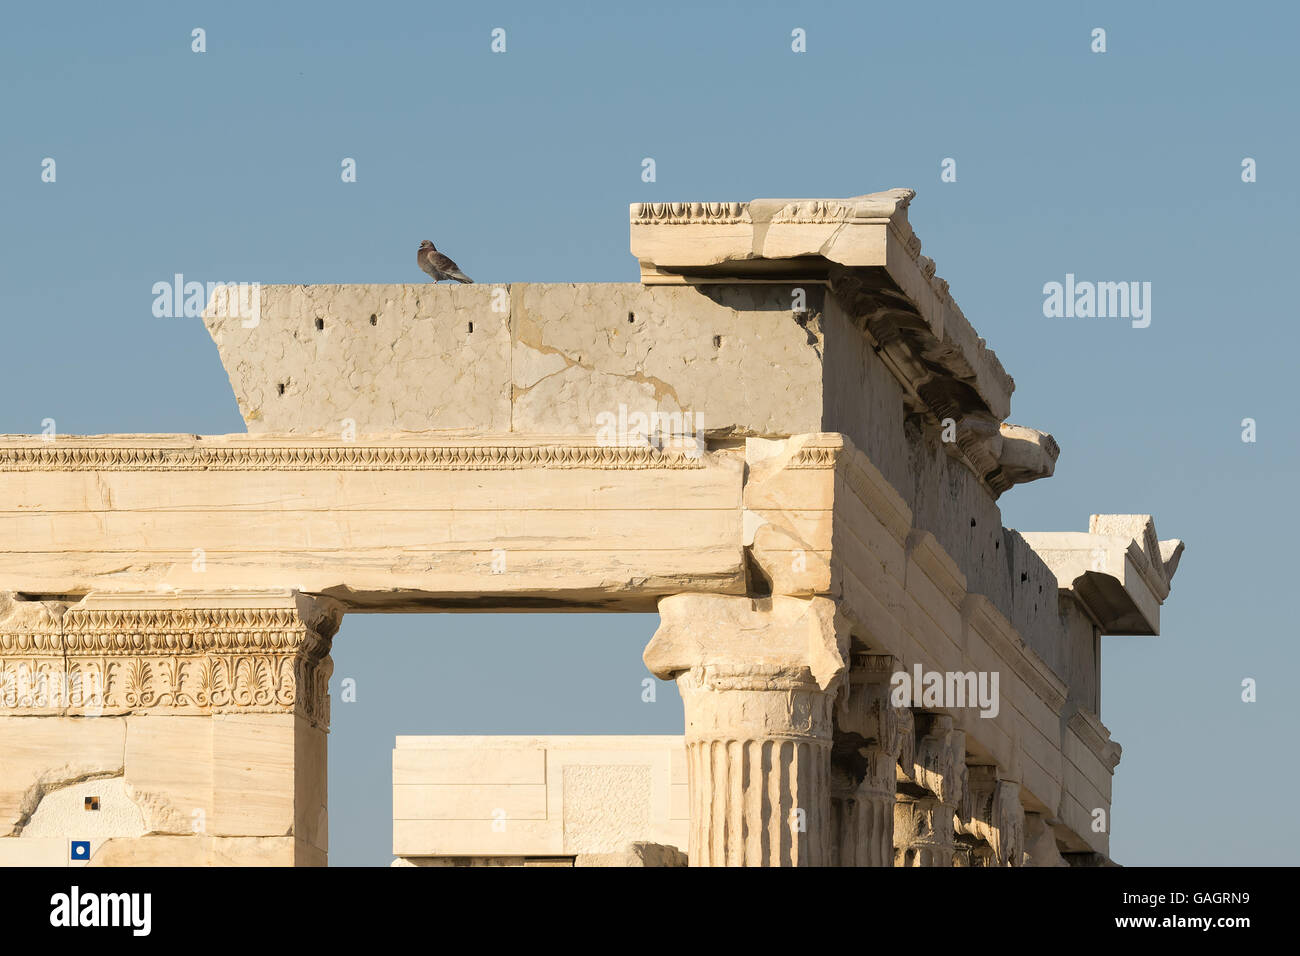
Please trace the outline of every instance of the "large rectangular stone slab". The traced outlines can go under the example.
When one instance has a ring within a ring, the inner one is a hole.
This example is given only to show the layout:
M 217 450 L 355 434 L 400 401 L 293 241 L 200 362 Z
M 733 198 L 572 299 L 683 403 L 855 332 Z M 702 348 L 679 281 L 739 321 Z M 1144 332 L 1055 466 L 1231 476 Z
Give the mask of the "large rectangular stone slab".
M 73 596 L 91 591 L 218 590 L 281 587 L 335 596 L 351 609 L 408 610 L 468 607 L 583 606 L 649 611 L 659 596 L 684 590 L 737 592 L 745 588 L 741 502 L 744 464 L 735 456 L 620 445 L 562 436 L 374 436 L 353 442 L 296 436 L 157 436 L 0 438 L 0 580 L 12 591 Z
M 635 841 L 686 847 L 686 776 L 683 738 L 679 736 L 400 736 L 393 754 L 394 806 L 394 854 L 423 861 L 438 857 L 530 857 L 622 852 Z

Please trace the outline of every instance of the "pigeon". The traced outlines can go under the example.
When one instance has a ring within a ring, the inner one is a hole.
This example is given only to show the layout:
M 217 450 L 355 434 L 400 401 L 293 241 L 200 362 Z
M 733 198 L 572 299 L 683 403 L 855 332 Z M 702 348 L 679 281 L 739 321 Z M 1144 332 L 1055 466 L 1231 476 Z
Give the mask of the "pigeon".
M 421 242 L 417 256 L 417 262 L 421 270 L 433 278 L 435 282 L 445 279 L 453 279 L 459 282 L 472 284 L 473 280 L 463 273 L 453 260 L 437 251 L 433 243 L 426 239 Z

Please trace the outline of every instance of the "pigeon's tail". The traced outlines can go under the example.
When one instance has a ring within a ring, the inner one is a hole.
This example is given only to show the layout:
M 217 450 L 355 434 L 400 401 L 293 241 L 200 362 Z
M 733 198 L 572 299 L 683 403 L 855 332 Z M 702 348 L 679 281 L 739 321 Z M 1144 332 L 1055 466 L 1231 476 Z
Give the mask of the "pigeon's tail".
M 473 284 L 473 280 L 462 272 L 458 270 L 453 272 L 448 272 L 447 276 L 459 282 L 467 284 Z

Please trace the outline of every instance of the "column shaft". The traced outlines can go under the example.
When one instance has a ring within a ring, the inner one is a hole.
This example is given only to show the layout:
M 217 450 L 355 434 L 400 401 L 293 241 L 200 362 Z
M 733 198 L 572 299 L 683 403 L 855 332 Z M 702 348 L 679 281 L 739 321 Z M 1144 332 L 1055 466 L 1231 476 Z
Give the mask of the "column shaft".
M 831 862 L 830 779 L 832 709 L 847 650 L 847 632 L 831 600 L 786 598 L 754 599 L 712 595 L 677 595 L 660 601 L 661 625 L 645 654 L 646 663 L 659 678 L 676 680 L 684 703 L 691 822 L 688 855 L 691 866 L 820 866 Z

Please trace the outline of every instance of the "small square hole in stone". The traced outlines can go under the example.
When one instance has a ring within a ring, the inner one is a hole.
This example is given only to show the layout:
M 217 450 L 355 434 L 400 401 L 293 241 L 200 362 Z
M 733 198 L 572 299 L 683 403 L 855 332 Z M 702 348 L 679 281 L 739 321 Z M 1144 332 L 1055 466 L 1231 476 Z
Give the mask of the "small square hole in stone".
M 98 811 L 100 808 L 100 798 L 97 796 L 88 796 L 84 798 L 84 806 L 86 811 Z

